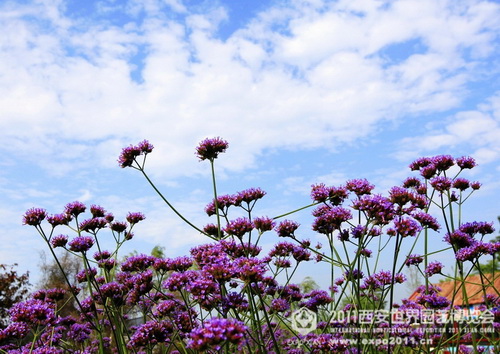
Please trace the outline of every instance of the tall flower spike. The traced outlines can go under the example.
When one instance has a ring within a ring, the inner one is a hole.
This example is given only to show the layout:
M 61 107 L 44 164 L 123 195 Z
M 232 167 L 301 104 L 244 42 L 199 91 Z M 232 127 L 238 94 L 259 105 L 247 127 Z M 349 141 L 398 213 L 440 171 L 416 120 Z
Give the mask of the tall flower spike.
M 228 146 L 228 142 L 218 137 L 210 139 L 208 138 L 201 142 L 196 149 L 196 154 L 200 160 L 208 160 L 212 161 L 217 158 L 220 153 L 224 153 Z

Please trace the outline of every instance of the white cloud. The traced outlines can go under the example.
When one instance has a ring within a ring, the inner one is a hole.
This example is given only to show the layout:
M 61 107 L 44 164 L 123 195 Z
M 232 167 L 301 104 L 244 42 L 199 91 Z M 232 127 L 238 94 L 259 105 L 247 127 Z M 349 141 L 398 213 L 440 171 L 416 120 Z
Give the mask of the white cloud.
M 200 168 L 193 159 L 192 150 L 197 141 L 207 136 L 219 135 L 237 143 L 232 147 L 239 158 L 221 161 L 221 167 L 241 170 L 255 164 L 257 156 L 266 148 L 310 148 L 328 145 L 332 148 L 369 135 L 388 119 L 405 119 L 408 113 L 440 111 L 456 107 L 466 94 L 465 87 L 479 62 L 467 62 L 469 53 L 476 61 L 492 52 L 494 30 L 499 28 L 493 19 L 500 9 L 493 4 L 477 3 L 461 6 L 448 2 L 402 0 L 394 3 L 357 1 L 343 1 L 332 3 L 298 1 L 287 7 L 279 6 L 268 9 L 225 41 L 216 38 L 217 24 L 228 18 L 224 8 L 213 8 L 207 14 L 193 13 L 179 1 L 142 1 L 140 5 L 147 14 L 143 22 L 130 23 L 123 27 L 106 26 L 104 22 L 83 24 L 64 16 L 64 1 L 42 3 L 50 26 L 22 17 L 21 13 L 35 13 L 36 7 L 10 5 L 8 15 L 1 16 L 3 54 L 0 60 L 2 90 L 0 100 L 3 110 L 0 125 L 5 149 L 62 174 L 70 172 L 76 153 L 81 157 L 74 169 L 98 160 L 104 164 L 116 160 L 118 144 L 128 145 L 148 137 L 157 147 L 158 158 L 152 157 L 150 166 L 173 177 L 187 170 L 198 173 Z M 383 50 L 414 40 L 422 44 L 418 50 L 400 58 L 393 58 Z M 186 15 L 185 21 L 175 21 L 161 15 L 162 3 L 171 6 L 173 10 Z M 437 137 L 433 145 L 450 144 L 447 137 Z M 133 71 L 142 75 L 140 84 L 131 78 Z M 139 2 L 128 2 L 135 7 Z
M 471 154 L 481 165 L 500 160 L 500 142 L 498 138 L 500 135 L 500 119 L 499 110 L 500 94 L 497 94 L 489 98 L 485 104 L 479 105 L 478 109 L 474 111 L 466 111 L 460 112 L 451 117 L 434 127 L 434 129 L 423 134 L 402 139 L 399 144 L 403 149 L 396 155 L 401 159 L 405 159 L 414 158 L 422 154 L 433 154 L 448 150 L 454 147 L 461 146 L 467 147 Z

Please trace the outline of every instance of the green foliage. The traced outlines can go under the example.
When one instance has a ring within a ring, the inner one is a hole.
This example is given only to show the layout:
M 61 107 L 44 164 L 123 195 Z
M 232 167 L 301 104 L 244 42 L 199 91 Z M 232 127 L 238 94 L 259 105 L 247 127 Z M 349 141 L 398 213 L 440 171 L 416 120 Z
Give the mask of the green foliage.
M 18 274 L 14 268 L 17 264 L 10 265 L 0 264 L 0 328 L 4 328 L 7 324 L 8 312 L 11 307 L 16 303 L 25 300 L 29 292 L 30 283 L 29 282 L 29 272 L 22 274 Z
M 319 286 L 313 278 L 309 276 L 306 276 L 303 281 L 299 284 L 300 288 L 303 293 L 308 293 L 312 291 L 313 290 L 319 289 Z
M 67 291 L 63 299 L 58 301 L 59 313 L 63 316 L 68 316 L 72 315 L 76 317 L 80 314 L 77 309 L 76 304 L 72 297 L 70 289 L 63 272 L 55 260 L 55 259 L 48 263 L 44 253 L 42 253 L 39 267 L 41 272 L 43 275 L 37 286 L 38 289 L 51 289 L 56 288 L 63 289 Z M 80 258 L 68 252 L 64 252 L 57 258 L 68 279 L 72 281 L 71 286 L 75 287 L 78 285 L 75 280 L 76 274 L 82 270 L 82 264 Z

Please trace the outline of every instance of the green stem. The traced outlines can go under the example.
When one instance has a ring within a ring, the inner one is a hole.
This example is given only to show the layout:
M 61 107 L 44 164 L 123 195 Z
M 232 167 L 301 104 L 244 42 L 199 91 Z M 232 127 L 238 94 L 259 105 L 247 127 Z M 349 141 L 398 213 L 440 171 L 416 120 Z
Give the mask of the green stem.
M 160 197 L 170 208 L 176 215 L 180 217 L 183 221 L 196 230 L 201 233 L 212 238 L 214 238 L 213 237 L 197 227 L 188 220 L 179 212 L 175 209 L 175 208 L 158 189 L 151 180 L 144 170 L 143 168 L 139 169 L 148 182 L 155 191 Z

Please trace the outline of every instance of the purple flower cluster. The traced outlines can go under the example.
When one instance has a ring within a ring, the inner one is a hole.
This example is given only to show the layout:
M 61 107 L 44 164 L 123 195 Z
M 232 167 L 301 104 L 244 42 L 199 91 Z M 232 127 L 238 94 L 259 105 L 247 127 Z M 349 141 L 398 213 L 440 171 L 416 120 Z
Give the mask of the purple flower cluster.
M 228 343 L 238 346 L 242 344 L 247 327 L 241 322 L 233 319 L 217 318 L 213 318 L 205 322 L 200 327 L 191 332 L 188 347 L 198 351 L 205 351 L 210 349 L 219 350 L 223 347 L 222 346 Z
M 436 274 L 440 274 L 443 268 L 443 266 L 440 262 L 436 261 L 429 263 L 426 268 L 425 271 L 426 276 L 429 277 Z
M 48 216 L 44 209 L 30 208 L 23 217 L 24 224 L 35 226 L 39 232 L 44 219 L 54 228 L 74 221 L 78 236 L 70 240 L 68 236 L 54 233 L 46 241 L 52 247 L 80 253 L 87 267 L 76 275 L 76 281 L 89 292 L 77 298 L 79 313 L 73 317 L 61 317 L 57 303 L 68 293 L 55 289 L 37 291 L 28 302 L 17 304 L 11 311 L 12 323 L 0 333 L 0 351 L 62 352 L 62 348 L 92 353 L 110 349 L 125 352 L 185 351 L 206 352 L 227 351 L 312 353 L 329 352 L 358 353 L 346 340 L 354 338 L 351 333 L 329 333 L 330 329 L 361 326 L 359 313 L 332 321 L 328 313 L 339 308 L 333 293 L 348 294 L 353 301 L 345 306 L 346 311 L 381 305 L 406 281 L 405 275 L 396 271 L 406 265 L 420 265 L 429 255 L 409 255 L 401 262 L 400 244 L 417 235 L 424 228 L 436 231 L 441 227 L 428 209 L 435 204 L 429 193 L 435 191 L 452 203 L 460 203 L 469 197 L 463 191 L 471 192 L 480 186 L 463 178 L 448 178 L 448 169 L 461 170 L 475 167 L 475 161 L 467 157 L 457 158 L 444 155 L 419 159 L 410 166 L 422 176 L 405 179 L 402 186 L 392 187 L 387 196 L 372 193 L 374 186 L 365 179 L 348 180 L 344 186 L 330 187 L 322 183 L 311 186 L 311 197 L 314 202 L 312 230 L 327 238 L 331 253 L 323 252 L 322 246 L 312 247 L 313 242 L 298 238 L 299 223 L 291 220 L 276 221 L 268 217 L 253 217 L 255 203 L 267 194 L 259 188 L 252 188 L 230 195 L 222 195 L 207 205 L 205 211 L 210 216 L 218 213 L 225 225 L 208 224 L 202 229 L 217 242 L 194 247 L 187 257 L 161 258 L 143 254 L 130 256 L 120 262 L 116 251 L 102 250 L 98 230 L 109 229 L 119 249 L 123 241 L 131 238 L 130 228 L 146 218 L 140 213 L 128 213 L 125 222 L 115 221 L 113 215 L 98 205 L 90 205 L 91 218 L 77 220 L 87 209 L 83 203 L 75 202 L 67 204 L 64 213 Z M 483 236 L 494 232 L 492 224 L 473 222 L 460 225 L 456 230 L 447 229 L 445 241 L 453 247 L 457 261 L 476 261 L 482 254 L 494 255 L 500 250 L 500 243 L 483 243 Z M 307 284 L 292 284 L 292 277 L 300 263 L 313 259 L 341 269 L 342 277 L 330 284 L 330 292 L 318 289 L 303 292 Z M 392 304 L 401 311 L 450 308 L 450 301 L 439 294 L 439 289 L 431 284 L 419 290 L 413 301 L 403 300 L 402 306 Z M 122 167 L 143 168 L 136 159 L 153 151 L 153 146 L 146 141 L 124 149 L 118 161 Z M 304 335 L 294 332 L 293 313 L 299 309 L 313 311 L 318 320 L 317 331 Z M 213 162 L 229 145 L 220 138 L 203 140 L 196 149 L 197 158 Z M 373 269 L 388 243 L 396 243 L 393 271 Z M 279 237 L 289 237 L 289 242 L 278 242 L 262 257 L 259 243 L 262 233 L 274 229 Z M 392 326 L 406 330 L 401 336 L 416 339 L 408 345 L 420 349 L 416 343 L 423 338 L 414 319 Z M 389 323 L 377 322 L 378 317 L 372 313 L 367 334 L 361 333 L 357 338 L 382 338 Z M 435 261 L 429 263 L 424 272 L 427 277 L 441 273 L 444 265 Z M 365 345 L 362 350 L 396 351 L 395 345 Z M 36 331 L 36 337 L 30 347 L 20 343 Z M 242 208 L 245 216 L 230 217 L 233 207 Z M 87 252 L 95 245 L 99 248 L 89 260 Z M 306 344 L 295 348 L 291 342 L 297 338 Z M 495 326 L 500 327 L 500 316 L 494 313 Z M 436 333 L 436 343 L 447 339 Z M 278 283 L 279 277 L 286 277 L 285 286 Z M 488 303 L 497 303 L 497 298 L 487 298 Z M 79 290 L 75 287 L 70 289 L 75 297 Z M 143 321 L 129 326 L 129 320 Z M 131 310 L 141 315 L 134 319 Z M 368 258 L 376 254 L 377 261 Z M 253 237 L 253 228 L 259 236 Z
M 217 138 L 206 139 L 201 142 L 196 149 L 196 156 L 201 160 L 207 160 L 212 161 L 216 159 L 220 153 L 224 153 L 228 147 L 228 142 L 224 140 L 219 137 L 215 137 Z
M 28 210 L 27 210 L 23 217 L 23 224 L 29 225 L 32 226 L 37 226 L 41 224 L 43 220 L 47 217 L 47 213 L 45 209 L 37 208 L 32 208 Z
M 85 252 L 89 250 L 93 245 L 94 244 L 94 240 L 92 237 L 88 236 L 80 236 L 76 237 L 68 243 L 69 249 L 74 252 Z
M 154 147 L 146 139 L 135 146 L 130 145 L 130 146 L 123 149 L 121 154 L 118 160 L 119 165 L 123 168 L 127 167 L 131 167 L 138 157 L 142 155 L 146 156 L 148 154 L 152 152 Z

